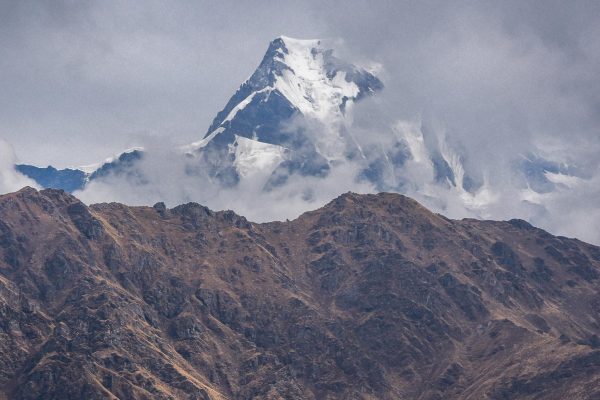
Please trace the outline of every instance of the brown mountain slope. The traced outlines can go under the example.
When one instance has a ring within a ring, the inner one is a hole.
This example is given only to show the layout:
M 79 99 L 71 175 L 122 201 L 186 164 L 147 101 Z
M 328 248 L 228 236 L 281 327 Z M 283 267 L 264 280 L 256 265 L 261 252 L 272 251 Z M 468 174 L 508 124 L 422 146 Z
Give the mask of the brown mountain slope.
M 170 209 L 104 204 L 87 207 L 63 191 L 26 189 L 0 197 L 0 399 L 409 399 L 600 399 L 600 248 L 577 241 L 553 236 L 522 221 L 497 222 L 469 220 L 453 221 L 432 213 L 410 199 L 397 194 L 343 195 L 324 207 L 290 222 L 253 224 L 231 212 L 214 212 L 194 203 Z

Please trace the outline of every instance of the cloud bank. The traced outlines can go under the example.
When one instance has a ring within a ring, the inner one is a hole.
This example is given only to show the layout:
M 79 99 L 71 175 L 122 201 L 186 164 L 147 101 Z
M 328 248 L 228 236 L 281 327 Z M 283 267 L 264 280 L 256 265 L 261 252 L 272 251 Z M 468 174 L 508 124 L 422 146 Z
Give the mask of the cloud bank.
M 7 142 L 0 138 L 0 194 L 10 192 L 16 191 L 25 186 L 29 186 L 37 188 L 37 185 L 33 181 L 16 171 L 14 167 L 16 159 L 12 146 Z
M 170 207 L 187 202 L 198 202 L 215 210 L 231 209 L 255 222 L 292 219 L 305 212 L 322 206 L 344 192 L 370 193 L 376 190 L 370 183 L 356 181 L 359 166 L 350 162 L 341 163 L 335 166 L 325 178 L 292 175 L 285 184 L 268 191 L 264 189 L 271 172 L 246 176 L 237 186 L 228 188 L 211 179 L 207 174 L 201 159 L 184 157 L 174 146 L 165 148 L 164 143 L 150 142 L 146 144 L 144 158 L 135 165 L 134 173 L 109 175 L 105 178 L 93 181 L 83 190 L 74 194 L 87 204 L 116 201 L 132 205 L 151 205 L 156 202 L 164 202 Z

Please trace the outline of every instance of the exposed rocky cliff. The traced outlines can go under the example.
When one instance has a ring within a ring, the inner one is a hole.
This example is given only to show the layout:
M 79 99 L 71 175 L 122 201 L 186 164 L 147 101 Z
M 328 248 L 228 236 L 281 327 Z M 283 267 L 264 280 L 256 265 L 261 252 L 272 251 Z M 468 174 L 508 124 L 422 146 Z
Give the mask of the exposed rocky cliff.
M 130 207 L 118 204 L 85 205 L 63 191 L 26 189 L 0 197 L 0 399 L 397 399 L 530 399 L 598 398 L 600 394 L 600 248 L 571 239 L 555 237 L 520 220 L 501 222 L 469 220 L 453 221 L 432 213 L 412 200 L 397 194 L 361 195 L 345 194 L 321 209 L 289 222 L 255 224 L 231 212 L 213 212 L 193 202 L 169 210 L 160 203 L 152 207 Z

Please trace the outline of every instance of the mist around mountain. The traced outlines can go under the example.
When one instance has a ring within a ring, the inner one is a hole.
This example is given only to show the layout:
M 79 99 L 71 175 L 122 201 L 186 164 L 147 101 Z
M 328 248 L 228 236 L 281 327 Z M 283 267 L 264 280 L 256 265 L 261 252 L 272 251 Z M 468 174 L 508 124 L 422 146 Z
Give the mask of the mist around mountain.
M 600 242 L 599 224 L 589 224 L 600 217 L 600 212 L 588 199 L 599 198 L 598 172 L 600 165 L 593 157 L 581 156 L 582 149 L 555 148 L 531 144 L 528 150 L 482 156 L 480 147 L 455 132 L 447 132 L 443 123 L 429 116 L 416 115 L 409 119 L 398 118 L 387 99 L 385 84 L 377 74 L 385 75 L 385 66 L 374 64 L 362 68 L 337 57 L 326 41 L 295 39 L 283 36 L 272 41 L 257 69 L 240 87 L 216 117 L 201 139 L 181 148 L 163 140 L 150 141 L 141 149 L 124 153 L 85 171 L 76 168 L 61 170 L 18 165 L 17 170 L 35 180 L 39 186 L 60 188 L 73 192 L 86 202 L 121 201 L 130 204 L 150 204 L 161 200 L 172 206 L 187 201 L 198 201 L 216 209 L 231 208 L 257 221 L 283 220 L 322 205 L 340 193 L 350 190 L 357 192 L 395 191 L 412 196 L 447 216 L 504 219 L 519 217 L 557 233 L 581 238 L 596 243 Z
M 37 186 L 35 181 L 20 173 L 15 168 L 15 163 L 16 157 L 13 149 L 11 145 L 0 138 L 0 193 L 6 193 L 18 190 L 23 187 L 26 186 L 36 187 Z

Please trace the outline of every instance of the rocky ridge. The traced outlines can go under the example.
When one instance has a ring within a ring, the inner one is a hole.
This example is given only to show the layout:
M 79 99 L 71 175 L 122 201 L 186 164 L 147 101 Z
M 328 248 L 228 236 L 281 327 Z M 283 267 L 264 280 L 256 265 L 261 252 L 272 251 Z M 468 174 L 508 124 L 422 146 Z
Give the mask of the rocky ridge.
M 26 189 L 0 197 L 0 399 L 400 399 L 588 399 L 600 397 L 600 248 L 572 239 L 555 237 L 520 220 L 505 221 L 451 220 L 432 213 L 411 199 L 397 194 L 342 195 L 321 209 L 304 214 L 294 221 L 255 224 L 232 212 L 214 212 L 194 202 L 169 209 L 160 203 L 152 207 L 130 207 L 115 203 L 87 206 L 63 191 Z

